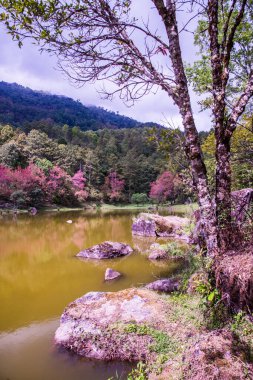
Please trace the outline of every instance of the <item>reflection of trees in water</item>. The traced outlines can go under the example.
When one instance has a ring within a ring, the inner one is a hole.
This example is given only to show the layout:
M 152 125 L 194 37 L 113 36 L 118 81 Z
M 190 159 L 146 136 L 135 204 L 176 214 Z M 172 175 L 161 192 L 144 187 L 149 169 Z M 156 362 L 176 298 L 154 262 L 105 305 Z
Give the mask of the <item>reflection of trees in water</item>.
M 163 267 L 156 266 L 145 257 L 136 251 L 129 256 L 112 260 L 95 261 L 91 260 L 81 260 L 74 255 L 80 250 L 106 240 L 112 240 L 121 241 L 132 244 L 131 237 L 131 216 L 126 214 L 120 215 L 92 216 L 79 213 L 62 213 L 51 215 L 41 214 L 35 217 L 27 216 L 18 217 L 16 222 L 5 220 L 0 224 L 0 283 L 1 321 L 12 328 L 12 319 L 17 324 L 37 319 L 58 315 L 69 302 L 89 291 L 105 290 L 107 291 L 116 290 L 152 281 L 156 277 L 164 276 L 174 270 L 175 266 Z M 104 272 L 107 267 L 111 267 L 125 274 L 121 280 L 109 284 L 104 282 Z M 73 220 L 72 224 L 65 223 L 69 219 Z M 147 243 L 147 237 L 141 240 Z

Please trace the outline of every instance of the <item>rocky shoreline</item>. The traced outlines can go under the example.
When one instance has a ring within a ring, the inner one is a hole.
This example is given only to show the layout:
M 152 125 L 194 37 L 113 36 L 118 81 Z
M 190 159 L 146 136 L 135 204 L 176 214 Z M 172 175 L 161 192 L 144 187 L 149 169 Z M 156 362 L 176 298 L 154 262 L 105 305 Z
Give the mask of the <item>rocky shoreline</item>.
M 200 284 L 204 290 L 210 286 L 206 272 L 194 266 L 193 276 L 188 273 L 188 292 L 179 292 L 184 279 L 179 276 L 172 278 L 163 278 L 138 288 L 131 288 L 115 292 L 89 292 L 68 305 L 61 316 L 60 325 L 55 334 L 55 343 L 83 357 L 100 360 L 117 360 L 144 363 L 141 367 L 143 380 L 180 380 L 199 380 L 214 379 L 221 380 L 236 379 L 240 380 L 253 379 L 253 366 L 250 356 L 246 355 L 248 343 L 233 332 L 230 322 L 218 329 L 209 330 L 205 316 L 200 307 L 203 299 L 197 290 Z M 190 252 L 181 243 L 189 240 L 186 231 L 190 223 L 186 218 L 170 217 L 164 217 L 154 214 L 141 214 L 133 221 L 132 231 L 134 236 L 147 239 L 157 237 L 177 238 L 177 243 L 158 244 L 148 240 L 146 251 L 147 260 L 165 262 L 169 259 L 186 259 Z M 117 258 L 131 254 L 134 250 L 126 243 L 105 242 L 79 252 L 76 257 L 96 260 Z M 105 281 L 114 281 L 123 275 L 108 267 L 105 273 Z

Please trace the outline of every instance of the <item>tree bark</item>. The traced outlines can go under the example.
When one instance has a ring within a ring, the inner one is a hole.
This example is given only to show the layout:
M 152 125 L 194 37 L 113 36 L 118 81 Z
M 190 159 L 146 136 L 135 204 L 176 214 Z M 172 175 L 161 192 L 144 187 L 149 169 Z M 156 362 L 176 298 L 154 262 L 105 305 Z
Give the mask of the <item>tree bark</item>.
M 216 211 L 216 215 L 218 230 L 218 245 L 221 252 L 225 250 L 229 243 L 229 239 L 231 227 L 231 177 L 230 154 L 230 139 L 228 138 L 217 136 L 216 139 L 216 190 L 215 195 Z
M 172 0 L 167 0 L 165 8 L 163 0 L 153 0 L 158 11 L 163 20 L 166 30 L 169 42 L 169 54 L 172 64 L 173 71 L 175 76 L 176 88 L 176 94 L 174 100 L 178 107 L 181 115 L 185 133 L 186 149 L 186 153 L 190 163 L 194 184 L 197 190 L 198 202 L 200 207 L 201 217 L 203 223 L 208 255 L 212 257 L 216 256 L 218 252 L 217 227 L 216 218 L 209 190 L 205 165 L 199 139 L 198 134 L 193 115 L 188 87 L 187 79 L 185 73 L 182 57 L 177 24 L 175 4 Z

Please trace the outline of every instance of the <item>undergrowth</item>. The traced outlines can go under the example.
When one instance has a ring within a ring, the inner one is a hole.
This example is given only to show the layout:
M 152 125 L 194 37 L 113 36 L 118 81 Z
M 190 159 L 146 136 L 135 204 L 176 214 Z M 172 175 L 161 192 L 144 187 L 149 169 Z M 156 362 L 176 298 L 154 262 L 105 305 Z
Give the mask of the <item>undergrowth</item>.
M 148 335 L 152 337 L 153 338 L 153 342 L 149 347 L 150 352 L 154 352 L 158 354 L 164 354 L 171 355 L 176 353 L 178 349 L 176 341 L 170 337 L 164 332 L 159 330 L 157 330 L 146 325 L 130 324 L 129 324 L 124 328 L 124 332 L 129 333 L 134 333 L 138 335 Z

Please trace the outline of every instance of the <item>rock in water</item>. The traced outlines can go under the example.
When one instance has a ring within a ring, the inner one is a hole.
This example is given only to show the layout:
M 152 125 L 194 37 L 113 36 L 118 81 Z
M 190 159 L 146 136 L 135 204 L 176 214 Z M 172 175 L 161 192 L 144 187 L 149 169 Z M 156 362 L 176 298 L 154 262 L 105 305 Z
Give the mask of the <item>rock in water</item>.
M 104 242 L 96 245 L 90 248 L 84 250 L 80 252 L 76 255 L 78 257 L 90 259 L 111 259 L 119 257 L 128 255 L 133 252 L 133 250 L 129 245 L 122 243 L 116 242 L 106 241 Z
M 180 290 L 179 289 L 180 283 L 178 279 L 174 278 L 175 279 L 170 278 L 168 279 L 160 279 L 146 285 L 146 288 L 151 290 L 169 293 Z
M 148 257 L 151 260 L 158 260 L 167 259 L 168 257 L 167 251 L 164 249 L 162 249 L 160 244 L 156 243 L 155 243 L 151 245 L 149 249 L 150 253 Z
M 110 268 L 107 268 L 105 272 L 105 281 L 113 280 L 118 278 L 122 276 L 122 274 L 121 273 L 114 270 Z
M 149 351 L 149 347 L 152 342 L 152 337 L 148 334 L 138 334 L 138 324 L 144 325 L 151 328 L 156 328 L 160 329 L 167 321 L 166 302 L 159 297 L 159 295 L 146 289 L 137 289 L 133 288 L 117 292 L 91 292 L 76 300 L 67 307 L 61 317 L 60 325 L 55 334 L 55 342 L 60 345 L 65 347 L 84 357 L 105 360 L 113 360 L 111 359 L 136 361 L 148 359 Z
M 175 216 L 169 216 L 165 217 L 155 214 L 141 213 L 138 217 L 134 219 L 132 227 L 132 231 L 133 235 L 145 236 L 170 237 L 180 238 L 186 240 L 188 239 L 187 235 L 183 231 L 183 227 L 187 225 L 190 221 L 186 218 L 183 218 Z

